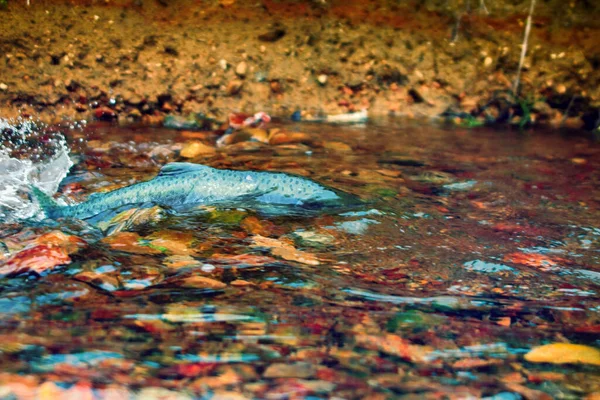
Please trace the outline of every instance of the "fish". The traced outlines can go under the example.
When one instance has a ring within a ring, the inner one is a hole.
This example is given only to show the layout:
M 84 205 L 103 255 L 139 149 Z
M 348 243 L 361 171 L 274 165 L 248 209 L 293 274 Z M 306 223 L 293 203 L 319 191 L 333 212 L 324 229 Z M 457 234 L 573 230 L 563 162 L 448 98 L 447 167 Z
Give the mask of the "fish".
M 199 164 L 187 163 L 170 163 L 163 166 L 155 178 L 108 192 L 91 194 L 85 202 L 71 205 L 61 205 L 34 185 L 31 189 L 33 197 L 37 200 L 46 217 L 51 219 L 68 218 L 87 220 L 112 211 L 120 212 L 133 208 L 147 208 L 155 206 L 176 210 L 188 210 L 200 206 L 210 206 L 251 209 L 266 215 L 306 216 L 336 210 L 343 210 L 355 207 L 363 203 L 358 197 L 346 192 L 325 186 L 307 178 L 291 174 L 278 172 L 226 170 Z

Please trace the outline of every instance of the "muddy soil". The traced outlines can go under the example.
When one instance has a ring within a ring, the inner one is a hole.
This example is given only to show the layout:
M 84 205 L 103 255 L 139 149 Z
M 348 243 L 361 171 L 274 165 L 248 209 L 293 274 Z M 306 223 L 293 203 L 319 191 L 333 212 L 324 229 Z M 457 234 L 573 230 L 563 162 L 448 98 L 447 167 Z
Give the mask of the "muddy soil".
M 232 111 L 253 112 L 262 110 L 287 119 L 295 110 L 332 114 L 367 109 L 372 116 L 390 114 L 427 118 L 444 116 L 467 123 L 510 123 L 517 125 L 541 124 L 596 129 L 600 121 L 600 60 L 598 6 L 577 1 L 568 6 L 547 1 L 537 5 L 517 99 L 511 92 L 519 60 L 529 2 L 449 2 L 321 1 L 160 1 L 143 0 L 97 1 L 35 1 L 2 0 L 0 42 L 0 116 L 34 116 L 53 123 L 59 120 L 109 119 L 160 124 L 165 115 L 203 113 L 223 120 Z

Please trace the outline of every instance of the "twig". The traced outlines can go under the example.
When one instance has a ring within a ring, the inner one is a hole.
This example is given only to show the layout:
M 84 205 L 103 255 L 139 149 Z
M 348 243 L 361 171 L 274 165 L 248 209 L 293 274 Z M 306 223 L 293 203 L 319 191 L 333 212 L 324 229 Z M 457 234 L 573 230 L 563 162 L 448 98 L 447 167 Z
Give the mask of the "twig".
M 578 95 L 573 95 L 568 105 L 561 121 L 560 127 L 562 127 L 566 121 L 566 120 L 568 117 L 570 111 L 577 96 Z
M 526 23 L 523 44 L 517 72 L 515 80 L 513 86 L 513 93 L 516 97 L 518 94 L 518 90 L 519 86 L 520 76 L 523 65 L 527 51 L 529 36 L 531 28 L 532 15 L 533 15 L 536 0 L 531 0 L 529 14 Z
M 471 0 L 467 0 L 466 6 L 465 10 L 456 16 L 456 22 L 452 35 L 451 43 L 455 43 L 458 41 L 459 35 L 460 25 L 463 15 L 471 13 L 470 12 L 471 4 Z
M 458 39 L 459 34 L 460 24 L 462 17 L 462 13 L 456 17 L 456 21 L 455 25 L 453 29 L 451 43 L 456 43 Z
M 480 9 L 482 9 L 485 13 L 489 15 L 489 12 L 486 6 L 485 1 L 486 0 L 480 0 Z

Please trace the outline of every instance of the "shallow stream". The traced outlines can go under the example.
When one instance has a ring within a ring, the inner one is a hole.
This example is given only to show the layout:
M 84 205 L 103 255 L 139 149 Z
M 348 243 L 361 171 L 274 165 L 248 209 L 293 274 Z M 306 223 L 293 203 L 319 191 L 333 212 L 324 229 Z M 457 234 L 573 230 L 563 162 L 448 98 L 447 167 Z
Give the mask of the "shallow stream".
M 160 209 L 132 210 L 94 227 L 78 220 L 47 221 L 19 190 L 5 190 L 19 184 L 48 181 L 46 191 L 53 192 L 60 178 L 53 181 L 39 171 L 16 182 L 5 180 L 16 172 L 3 171 L 4 223 L 0 225 L 0 398 L 578 398 L 600 391 L 600 362 L 561 363 L 570 361 L 559 354 L 547 362 L 528 362 L 524 357 L 534 347 L 558 342 L 600 347 L 600 144 L 581 136 L 545 132 L 446 129 L 392 120 L 351 127 L 324 124 L 270 124 L 289 140 L 273 146 L 259 141 L 243 141 L 185 159 L 219 168 L 287 171 L 359 196 L 366 205 L 359 210 L 305 218 L 268 217 L 240 208 L 208 208 L 183 215 Z M 82 201 L 89 195 L 152 178 L 165 162 L 182 161 L 180 154 L 193 140 L 214 146 L 216 133 L 93 124 L 64 131 L 74 165 L 58 189 L 63 201 Z M 47 146 L 39 137 L 3 154 L 3 169 L 41 166 L 55 178 L 68 171 L 70 160 L 23 165 L 29 149 Z

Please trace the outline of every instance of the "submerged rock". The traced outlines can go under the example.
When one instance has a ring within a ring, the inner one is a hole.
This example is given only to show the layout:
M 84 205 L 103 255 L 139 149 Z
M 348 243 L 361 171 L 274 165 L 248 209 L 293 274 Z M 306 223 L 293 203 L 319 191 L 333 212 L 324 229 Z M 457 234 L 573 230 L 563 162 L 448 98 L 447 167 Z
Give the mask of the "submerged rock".
M 304 378 L 302 379 L 310 378 L 314 376 L 316 372 L 315 366 L 309 363 L 303 362 L 295 362 L 297 363 L 289 364 L 277 363 L 269 365 L 263 374 L 263 377 L 268 378 Z

